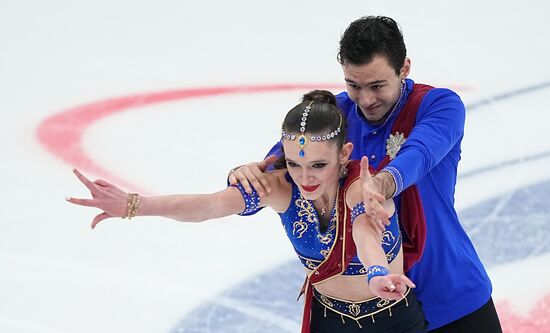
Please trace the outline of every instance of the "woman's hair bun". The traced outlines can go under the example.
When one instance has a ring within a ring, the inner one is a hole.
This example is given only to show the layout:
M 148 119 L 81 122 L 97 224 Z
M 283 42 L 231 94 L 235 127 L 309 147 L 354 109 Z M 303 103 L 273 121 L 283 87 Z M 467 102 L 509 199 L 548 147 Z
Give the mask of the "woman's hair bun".
M 336 106 L 336 99 L 334 95 L 330 92 L 325 90 L 314 90 L 305 94 L 303 97 L 302 102 L 306 104 L 312 101 L 315 102 L 327 103 Z

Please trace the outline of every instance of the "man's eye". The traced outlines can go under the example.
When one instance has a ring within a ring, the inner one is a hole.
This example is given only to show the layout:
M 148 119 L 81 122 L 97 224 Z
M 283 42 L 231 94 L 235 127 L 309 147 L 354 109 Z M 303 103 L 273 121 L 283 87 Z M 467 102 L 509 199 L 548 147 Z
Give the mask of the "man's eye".
M 378 90 L 382 88 L 384 86 L 380 85 L 373 85 L 372 84 L 371 89 L 376 90 Z

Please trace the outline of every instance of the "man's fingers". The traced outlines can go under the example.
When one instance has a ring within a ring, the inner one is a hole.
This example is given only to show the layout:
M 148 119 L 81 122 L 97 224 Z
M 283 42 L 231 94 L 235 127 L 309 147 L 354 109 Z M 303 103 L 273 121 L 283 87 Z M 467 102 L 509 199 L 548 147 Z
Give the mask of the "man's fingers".
M 245 190 L 246 193 L 251 194 L 252 192 L 252 187 L 250 182 L 254 180 L 255 176 L 254 175 L 249 168 L 245 167 L 244 166 L 242 171 L 240 177 L 238 177 L 238 180 L 241 184 Z
M 93 229 L 95 228 L 97 224 L 106 219 L 111 217 L 113 217 L 108 214 L 104 212 L 100 214 L 99 214 L 94 218 L 92 222 L 91 227 Z
M 267 167 L 277 161 L 278 157 L 277 155 L 269 155 L 262 161 L 258 163 L 258 166 L 261 171 L 264 172 Z
M 268 181 L 264 173 L 259 169 L 253 169 L 250 171 L 254 174 L 255 178 L 251 180 L 252 184 L 258 193 L 260 197 L 264 196 L 265 193 L 270 193 L 271 189 Z
M 237 179 L 234 174 L 235 173 L 231 173 L 228 178 L 229 184 L 232 185 L 236 185 L 237 183 Z
M 229 178 L 230 184 L 235 185 L 239 182 L 243 187 L 245 191 L 245 192 L 250 193 L 250 186 L 248 180 L 248 176 L 243 172 L 247 170 L 247 166 L 243 166 L 231 173 Z M 233 183 L 232 181 L 233 178 Z
M 377 218 L 376 220 L 376 224 L 379 230 L 383 233 L 385 230 L 385 225 L 381 222 L 383 221 Z

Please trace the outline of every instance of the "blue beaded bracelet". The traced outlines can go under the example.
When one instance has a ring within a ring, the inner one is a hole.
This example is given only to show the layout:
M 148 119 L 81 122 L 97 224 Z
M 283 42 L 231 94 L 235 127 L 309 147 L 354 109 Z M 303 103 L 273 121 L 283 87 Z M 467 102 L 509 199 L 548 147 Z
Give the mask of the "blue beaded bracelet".
M 378 265 L 372 265 L 367 268 L 367 271 L 368 283 L 370 283 L 370 281 L 373 277 L 378 276 L 385 276 L 391 273 L 390 272 L 386 267 L 385 267 Z
M 365 214 L 365 209 L 364 204 L 362 201 L 358 203 L 352 208 L 351 217 L 351 222 L 353 223 L 354 221 L 359 215 L 364 214 Z

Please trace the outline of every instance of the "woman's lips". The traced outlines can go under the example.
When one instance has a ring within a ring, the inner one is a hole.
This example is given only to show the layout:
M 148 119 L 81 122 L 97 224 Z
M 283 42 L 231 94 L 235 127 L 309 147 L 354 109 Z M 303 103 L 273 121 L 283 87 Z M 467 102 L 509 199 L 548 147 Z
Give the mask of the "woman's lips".
M 319 186 L 320 185 L 306 186 L 302 185 L 303 190 L 307 192 L 312 192 L 316 190 Z

